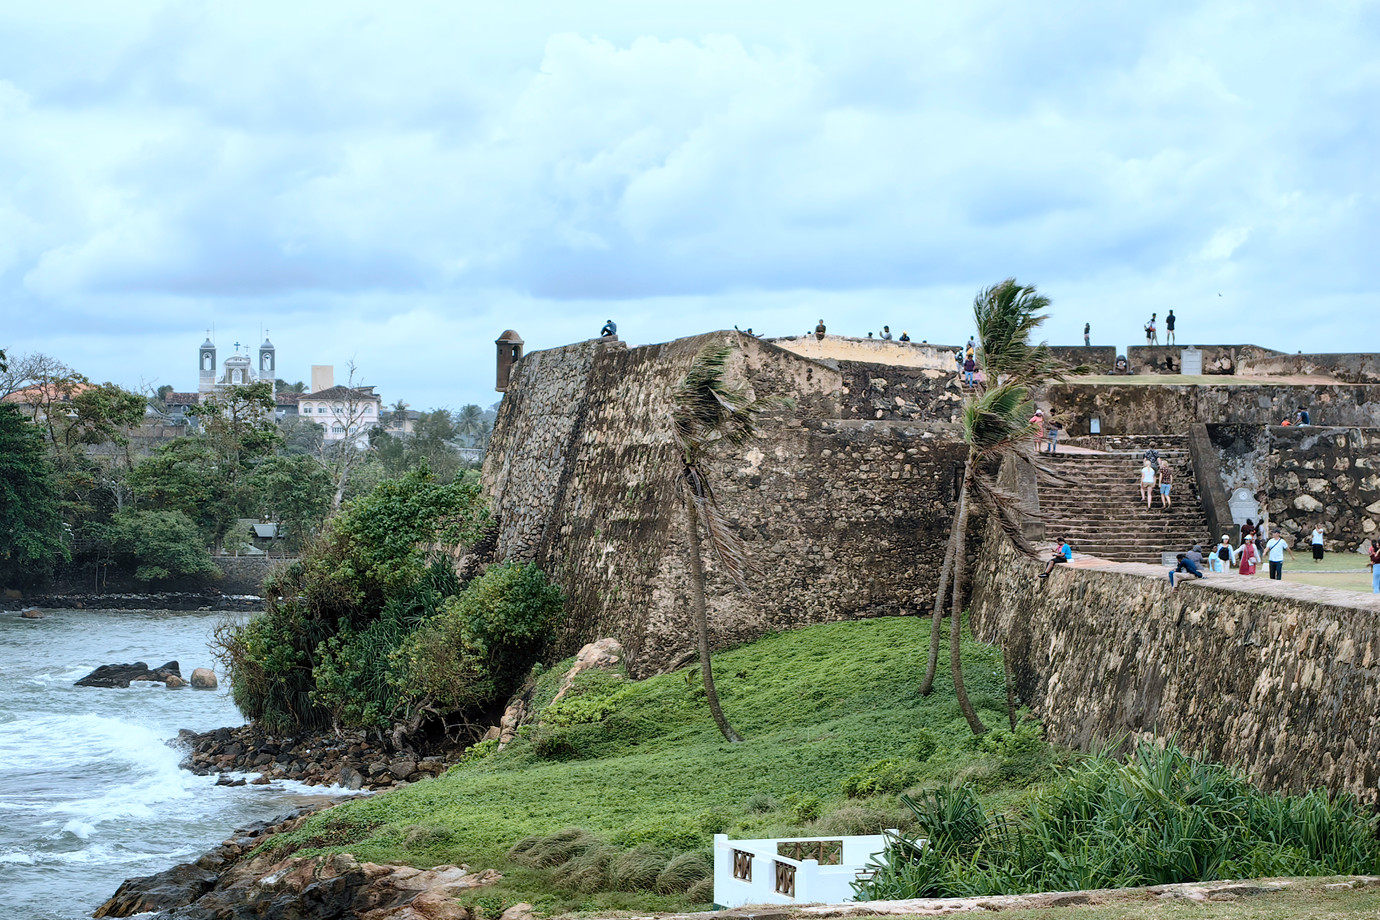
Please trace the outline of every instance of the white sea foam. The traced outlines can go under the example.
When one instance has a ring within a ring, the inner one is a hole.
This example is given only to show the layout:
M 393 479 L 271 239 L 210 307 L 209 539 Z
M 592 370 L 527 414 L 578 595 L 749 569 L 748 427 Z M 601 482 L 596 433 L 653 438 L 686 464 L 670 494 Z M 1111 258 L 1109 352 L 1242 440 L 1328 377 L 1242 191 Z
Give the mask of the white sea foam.
M 94 825 L 78 819 L 73 819 L 65 823 L 62 828 L 63 833 L 72 835 L 82 839 L 87 839 L 95 829 Z

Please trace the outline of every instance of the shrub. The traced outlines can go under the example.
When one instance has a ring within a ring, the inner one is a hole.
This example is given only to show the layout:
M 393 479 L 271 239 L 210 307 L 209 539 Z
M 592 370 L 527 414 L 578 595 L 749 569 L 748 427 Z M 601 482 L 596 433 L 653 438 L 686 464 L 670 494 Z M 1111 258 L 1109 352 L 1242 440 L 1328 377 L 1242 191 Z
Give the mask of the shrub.
M 203 539 L 193 521 L 180 511 L 121 511 L 114 516 L 108 531 L 115 557 L 126 564 L 134 566 L 134 577 L 141 581 L 156 581 L 189 576 L 220 576 Z
M 649 845 L 642 845 L 622 852 L 612 862 L 610 868 L 610 881 L 616 889 L 626 891 L 653 890 L 661 873 L 667 868 L 669 860 L 662 851 Z
M 655 889 L 662 894 L 672 894 L 689 890 L 695 883 L 705 879 L 712 879 L 712 865 L 699 853 L 682 853 L 669 861 L 655 879 Z
M 769 794 L 765 793 L 754 793 L 745 802 L 745 809 L 748 813 L 755 814 L 763 814 L 771 811 L 777 808 L 778 804 L 775 798 Z
M 842 790 L 849 798 L 855 798 L 888 793 L 899 793 L 923 779 L 925 774 L 923 769 L 916 764 L 907 763 L 894 759 L 885 759 L 876 762 L 852 774 L 842 782 Z
M 1240 877 L 1374 873 L 1380 866 L 1380 843 L 1375 838 L 1376 820 L 1351 798 L 1317 791 L 1299 797 L 1263 793 L 1230 769 L 1186 755 L 1173 746 L 1140 745 L 1125 763 L 1094 757 L 1060 774 L 1058 781 L 1030 797 L 1012 817 L 1001 817 L 984 812 L 971 785 L 939 789 L 916 800 L 904 800 L 916 816 L 919 834 L 929 843 L 900 837 L 889 840 L 886 861 L 871 880 L 856 885 L 866 899 L 975 895 L 1150 885 Z M 1018 741 L 1012 751 L 1026 749 L 1029 741 Z
M 399 692 L 412 702 L 425 702 L 445 711 L 461 710 L 508 696 L 522 683 L 541 647 L 553 637 L 563 612 L 563 595 L 535 565 L 507 564 L 491 566 L 482 576 L 470 582 L 460 594 L 446 601 L 440 612 L 407 637 L 395 654 L 399 667 L 397 681 Z
M 520 865 L 532 868 L 548 868 L 562 864 L 591 848 L 603 843 L 584 829 L 570 828 L 548 835 L 536 835 L 524 838 L 510 848 L 507 853 L 508 858 Z

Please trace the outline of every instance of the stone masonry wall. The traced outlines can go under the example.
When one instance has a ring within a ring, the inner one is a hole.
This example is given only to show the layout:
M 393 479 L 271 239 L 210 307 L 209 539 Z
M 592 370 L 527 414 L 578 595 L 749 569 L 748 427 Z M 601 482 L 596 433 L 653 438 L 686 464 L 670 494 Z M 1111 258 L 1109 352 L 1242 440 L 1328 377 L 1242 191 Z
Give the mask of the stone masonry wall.
M 501 517 L 500 546 L 527 549 L 567 592 L 569 618 L 555 654 L 570 654 L 588 639 L 612 634 L 624 642 L 634 674 L 652 674 L 695 648 L 685 553 L 686 530 L 677 459 L 670 440 L 669 413 L 672 390 L 705 343 L 736 341 L 732 372 L 760 397 L 778 397 L 753 444 L 720 452 L 712 465 L 714 489 L 730 525 L 743 537 L 757 571 L 750 592 L 737 591 L 719 571 L 705 546 L 711 630 L 716 648 L 741 643 L 775 630 L 852 617 L 927 612 L 953 511 L 953 483 L 965 449 L 941 430 L 920 422 L 839 420 L 843 376 L 836 370 L 735 333 L 717 333 L 636 349 L 599 350 L 588 365 L 525 362 L 501 412 L 495 438 L 505 446 L 486 461 L 485 482 L 499 484 L 500 468 L 517 469 L 517 444 L 553 444 L 560 438 L 520 433 L 526 421 L 515 394 L 539 427 L 552 426 L 569 437 L 555 484 L 516 490 L 511 477 L 494 504 Z M 568 423 L 534 394 L 565 392 L 543 375 L 555 372 L 584 375 L 577 420 Z M 544 503 L 541 508 L 523 508 L 519 494 Z M 516 538 L 521 530 L 544 533 L 541 539 Z
M 1035 706 L 1052 740 L 1088 751 L 1130 735 L 1175 736 L 1182 747 L 1243 768 L 1268 789 L 1301 790 L 1322 784 L 1374 803 L 1380 796 L 1380 626 L 1367 597 L 1253 578 L 1248 589 L 1234 588 L 1231 575 L 1181 583 L 1175 590 L 1152 566 L 1121 565 L 1098 568 L 1057 567 L 1049 579 L 1036 579 L 1037 565 L 1016 556 L 1004 539 L 988 538 L 979 562 L 971 614 L 978 637 L 1007 644 L 1020 698 Z
M 1040 394 L 1040 404 L 1051 408 L 1073 435 L 1089 434 L 1089 418 L 1100 418 L 1102 434 L 1181 434 L 1197 421 L 1248 424 L 1275 424 L 1293 415 L 1301 404 L 1309 407 L 1314 424 L 1368 427 L 1380 427 L 1380 389 L 1366 385 L 1270 385 L 1228 384 L 1209 386 L 1184 385 L 1092 384 L 1071 382 L 1046 386 Z
M 1380 432 L 1374 429 L 1305 427 L 1269 427 L 1268 491 L 1270 520 L 1303 546 L 1309 542 L 1312 528 L 1321 521 L 1325 526 L 1328 552 L 1354 552 L 1363 542 L 1380 535 Z
M 841 418 L 858 420 L 941 421 L 957 421 L 965 393 L 958 374 L 951 370 L 893 366 L 854 361 L 836 361 L 838 369 L 843 378 L 840 398 Z

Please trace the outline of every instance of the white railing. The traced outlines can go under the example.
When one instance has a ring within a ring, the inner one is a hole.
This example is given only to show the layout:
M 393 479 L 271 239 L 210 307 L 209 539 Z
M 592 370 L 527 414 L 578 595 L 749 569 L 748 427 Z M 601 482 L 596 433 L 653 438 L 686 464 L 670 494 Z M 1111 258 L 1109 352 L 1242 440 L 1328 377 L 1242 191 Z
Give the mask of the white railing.
M 885 850 L 885 835 L 731 840 L 722 833 L 714 837 L 714 904 L 729 908 L 753 904 L 841 903 L 854 900 L 853 882 L 869 874 L 868 864 Z M 781 846 L 798 851 L 829 848 L 838 860 L 838 865 L 821 865 L 818 858 L 795 859 L 778 853 Z

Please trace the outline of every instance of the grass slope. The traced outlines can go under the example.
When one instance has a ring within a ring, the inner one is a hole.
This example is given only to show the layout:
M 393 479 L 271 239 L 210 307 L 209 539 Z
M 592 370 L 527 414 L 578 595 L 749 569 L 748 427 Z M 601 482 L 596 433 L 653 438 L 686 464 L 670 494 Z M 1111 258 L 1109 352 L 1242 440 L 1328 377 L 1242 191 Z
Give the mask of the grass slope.
M 495 913 L 506 904 L 525 899 L 546 912 L 586 909 L 672 910 L 704 906 L 704 888 L 668 894 L 609 890 L 609 884 L 573 888 L 546 869 L 517 865 L 506 853 L 521 838 L 577 827 L 624 851 L 638 846 L 669 858 L 688 851 L 709 858 L 713 832 L 747 835 L 861 833 L 905 823 L 897 792 L 966 777 L 1000 798 L 1028 784 L 1044 764 L 1003 756 L 1002 733 L 978 743 L 968 733 L 945 673 L 928 699 L 918 695 L 930 625 L 921 618 L 884 618 L 822 625 L 777 635 L 714 656 L 719 692 L 729 719 L 747 740 L 738 746 L 724 743 L 709 717 L 696 667 L 634 683 L 594 674 L 581 683 L 584 692 L 547 710 L 548 720 L 502 751 L 484 757 L 485 746 L 443 777 L 331 809 L 276 845 L 301 848 L 302 853 L 349 851 L 362 860 L 428 866 L 451 862 L 501 869 L 506 880 L 473 899 L 481 915 Z M 969 693 L 989 727 L 1006 725 L 1000 650 L 969 641 L 963 647 Z M 842 791 L 848 778 L 876 778 L 877 795 L 849 800 Z M 549 703 L 567 663 L 559 664 L 541 677 L 536 698 Z

